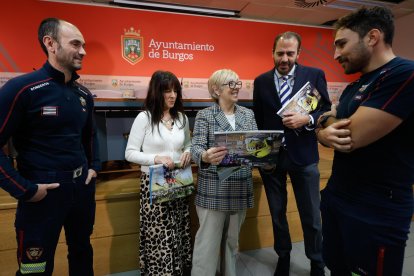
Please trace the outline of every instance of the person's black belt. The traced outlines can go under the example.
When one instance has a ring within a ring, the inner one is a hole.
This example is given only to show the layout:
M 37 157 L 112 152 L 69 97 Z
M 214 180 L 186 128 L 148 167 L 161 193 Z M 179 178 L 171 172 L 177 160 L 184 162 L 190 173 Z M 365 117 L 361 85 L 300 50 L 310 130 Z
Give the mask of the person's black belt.
M 80 177 L 82 175 L 83 167 L 81 166 L 73 170 L 69 171 L 58 171 L 54 172 L 57 178 L 63 178 L 67 179 L 70 178 L 74 179 Z
M 35 178 L 44 177 L 51 178 L 56 180 L 71 179 L 75 179 L 81 176 L 85 168 L 84 166 L 81 166 L 73 170 L 67 171 L 34 171 L 23 173 L 21 174 L 24 176 L 30 178 Z

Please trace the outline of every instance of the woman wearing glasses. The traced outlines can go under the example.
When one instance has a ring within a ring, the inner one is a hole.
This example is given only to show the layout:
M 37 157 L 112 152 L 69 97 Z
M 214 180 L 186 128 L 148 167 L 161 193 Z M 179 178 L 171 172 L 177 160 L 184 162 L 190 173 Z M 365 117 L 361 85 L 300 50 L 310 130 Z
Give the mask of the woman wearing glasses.
M 238 250 L 239 233 L 246 214 L 246 209 L 253 207 L 253 189 L 251 167 L 243 166 L 224 181 L 219 181 L 217 169 L 227 152 L 225 147 L 214 147 L 214 131 L 236 131 L 257 130 L 254 114 L 250 109 L 237 105 L 239 91 L 242 85 L 237 74 L 229 69 L 222 69 L 213 73 L 208 82 L 208 91 L 215 102 L 212 106 L 199 111 L 196 116 L 191 150 L 194 161 L 198 164 L 197 191 L 195 202 L 200 226 L 196 234 L 193 257 L 192 275 L 214 276 L 219 265 L 222 273 L 227 276 L 236 275 L 236 257 Z M 222 258 L 221 266 L 219 260 L 220 254 Z

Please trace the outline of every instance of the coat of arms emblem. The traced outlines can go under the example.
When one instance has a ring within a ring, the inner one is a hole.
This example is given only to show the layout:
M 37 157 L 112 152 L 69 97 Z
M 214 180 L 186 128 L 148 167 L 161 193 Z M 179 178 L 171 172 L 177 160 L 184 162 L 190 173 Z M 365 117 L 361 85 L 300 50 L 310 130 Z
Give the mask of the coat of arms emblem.
M 26 254 L 29 259 L 29 260 L 34 261 L 38 260 L 42 255 L 43 253 L 43 248 L 39 247 L 31 247 L 26 249 Z
M 130 29 L 124 29 L 125 33 L 121 36 L 122 52 L 122 57 L 131 64 L 134 65 L 143 59 L 144 54 L 143 43 L 143 39 L 140 35 L 140 31 L 136 30 L 132 27 L 128 28 Z

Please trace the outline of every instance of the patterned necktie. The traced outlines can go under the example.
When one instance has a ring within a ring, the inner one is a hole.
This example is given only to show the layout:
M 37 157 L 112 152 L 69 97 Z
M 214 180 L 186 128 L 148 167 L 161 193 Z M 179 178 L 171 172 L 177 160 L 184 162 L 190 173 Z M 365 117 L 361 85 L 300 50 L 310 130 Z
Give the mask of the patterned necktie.
M 282 83 L 280 87 L 280 93 L 279 93 L 282 106 L 284 106 L 287 101 L 288 101 L 290 94 L 291 93 L 290 88 L 288 83 L 289 77 L 290 76 L 286 75 L 282 77 L 283 82 Z

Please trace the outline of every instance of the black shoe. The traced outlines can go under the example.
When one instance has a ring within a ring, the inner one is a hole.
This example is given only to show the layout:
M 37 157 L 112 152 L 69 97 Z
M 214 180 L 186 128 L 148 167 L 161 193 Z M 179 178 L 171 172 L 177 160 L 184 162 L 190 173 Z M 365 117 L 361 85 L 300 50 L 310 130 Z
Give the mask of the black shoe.
M 288 256 L 280 257 L 279 257 L 274 276 L 289 276 L 290 264 L 290 255 L 286 255 Z
M 313 276 L 325 276 L 324 264 L 323 263 L 319 263 L 311 261 L 311 271 L 310 275 Z
M 191 276 L 191 271 L 192 267 L 190 266 L 188 267 L 184 267 L 183 270 L 183 274 L 181 275 L 186 276 Z

